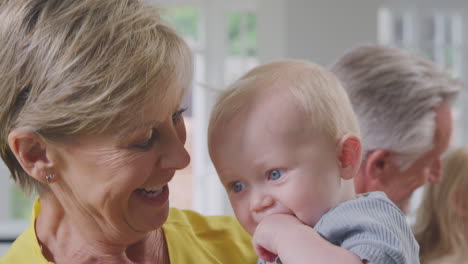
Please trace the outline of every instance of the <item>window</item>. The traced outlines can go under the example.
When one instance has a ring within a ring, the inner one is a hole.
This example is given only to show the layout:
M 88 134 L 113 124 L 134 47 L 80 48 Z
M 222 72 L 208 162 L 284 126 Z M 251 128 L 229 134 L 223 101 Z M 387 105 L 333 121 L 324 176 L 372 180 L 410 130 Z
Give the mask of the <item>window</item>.
M 384 44 L 387 44 L 407 49 L 426 57 L 450 73 L 456 78 L 467 80 L 468 76 L 464 76 L 463 70 L 463 65 L 467 65 L 466 57 L 463 53 L 463 27 L 468 28 L 467 22 L 459 12 L 455 10 L 449 10 L 442 8 L 422 8 L 416 9 L 397 7 L 387 7 L 379 10 L 378 16 L 379 20 L 379 41 Z M 462 92 L 459 96 L 453 110 L 453 121 L 454 126 L 451 147 L 454 147 L 468 144 L 468 117 L 467 113 L 468 109 L 468 97 Z M 415 217 L 414 213 L 422 198 L 422 187 L 413 194 L 410 206 L 409 222 L 414 221 Z
M 414 42 L 413 35 L 413 18 L 408 10 L 390 10 L 387 8 L 383 8 L 379 10 L 379 37 L 380 41 L 384 44 L 390 44 L 407 49 L 411 49 L 412 43 Z
M 217 96 L 227 85 L 258 64 L 257 51 L 257 16 L 255 10 L 255 1 L 239 1 L 235 3 L 227 3 L 220 0 L 209 4 L 163 5 L 163 16 L 185 39 L 193 51 L 195 68 L 193 89 L 188 95 L 184 103 L 189 109 L 186 120 L 188 136 L 187 148 L 192 156 L 192 161 L 188 168 L 177 173 L 171 183 L 171 206 L 194 209 L 205 214 L 216 214 L 227 213 L 231 211 L 226 195 L 208 155 L 207 146 L 207 130 L 209 115 Z
M 0 214 L 0 222 L 7 220 L 28 220 L 30 215 L 31 207 L 33 200 L 34 199 L 30 198 L 23 194 L 10 178 L 10 173 L 6 166 L 0 161 L 0 188 L 1 192 L 0 197 L 0 208 L 2 208 Z
M 453 77 L 461 77 L 462 42 L 461 37 L 462 33 L 461 28 L 461 19 L 460 15 L 447 13 L 437 13 L 433 14 L 428 14 L 422 17 L 423 21 L 421 24 L 421 48 L 424 54 L 443 68 L 452 73 Z
M 176 29 L 179 34 L 183 37 L 190 47 L 193 53 L 194 65 L 194 83 L 204 83 L 204 64 L 205 66 L 201 29 L 202 15 L 202 11 L 199 6 L 189 5 L 178 5 L 176 6 L 167 6 L 162 8 L 162 15 L 165 20 Z M 192 209 L 193 186 L 192 163 L 189 166 L 181 171 L 177 171 L 173 179 L 170 183 L 171 192 L 170 201 L 170 206 L 186 209 Z M 190 89 L 187 93 L 182 105 L 187 108 L 185 115 L 185 120 L 187 131 L 187 138 L 186 147 L 191 156 L 193 155 L 192 146 L 193 124 L 193 109 L 192 105 L 193 97 L 193 89 Z
M 194 114 L 193 119 L 194 125 L 192 162 L 193 166 L 194 194 L 193 209 L 205 214 L 218 214 L 231 212 L 231 208 L 226 195 L 208 155 L 207 146 L 207 129 L 209 116 L 217 96 L 227 85 L 258 64 L 257 53 L 257 46 L 256 17 L 255 8 L 242 2 L 235 2 L 233 6 L 220 2 L 214 2 L 204 7 L 204 49 L 203 56 L 205 69 L 199 69 L 205 73 L 202 82 L 195 80 L 193 99 Z
M 256 46 L 257 42 L 256 21 L 256 16 L 254 12 L 245 11 L 247 12 L 231 11 L 229 15 L 227 24 L 228 28 L 228 49 L 225 61 L 225 83 L 228 85 L 252 68 L 258 65 L 257 52 Z
M 456 11 L 433 9 L 382 8 L 379 12 L 379 39 L 381 43 L 395 46 L 407 49 L 424 56 L 452 74 L 456 78 L 466 80 L 468 77 L 463 75 L 463 65 L 468 62 L 462 60 L 466 57 L 463 53 L 463 22 L 462 15 Z M 461 113 L 465 113 L 464 105 L 468 105 L 468 100 L 465 94 L 461 93 L 454 108 L 454 129 L 452 141 L 452 146 L 468 144 L 468 139 L 462 136 L 467 133 L 468 115 Z

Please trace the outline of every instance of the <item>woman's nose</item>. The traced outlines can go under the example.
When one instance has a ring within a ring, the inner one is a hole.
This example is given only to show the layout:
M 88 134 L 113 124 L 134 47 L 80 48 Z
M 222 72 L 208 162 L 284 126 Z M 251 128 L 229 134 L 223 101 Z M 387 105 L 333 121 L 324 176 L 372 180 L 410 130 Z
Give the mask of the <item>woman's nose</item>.
M 166 137 L 162 145 L 164 145 L 161 155 L 160 162 L 160 166 L 165 169 L 171 169 L 178 170 L 187 167 L 190 162 L 190 156 L 186 149 L 184 145 L 184 140 L 179 137 L 177 133 L 173 132 L 174 133 L 170 133 L 170 136 Z

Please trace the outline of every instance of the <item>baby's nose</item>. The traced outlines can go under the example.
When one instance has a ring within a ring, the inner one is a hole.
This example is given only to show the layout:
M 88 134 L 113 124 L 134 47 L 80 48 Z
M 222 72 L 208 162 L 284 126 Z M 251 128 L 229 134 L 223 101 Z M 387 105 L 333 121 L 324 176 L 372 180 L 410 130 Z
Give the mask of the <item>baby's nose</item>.
M 269 208 L 273 206 L 274 202 L 273 198 L 269 195 L 260 195 L 251 200 L 250 208 L 251 212 L 257 214 L 261 213 L 260 214 Z

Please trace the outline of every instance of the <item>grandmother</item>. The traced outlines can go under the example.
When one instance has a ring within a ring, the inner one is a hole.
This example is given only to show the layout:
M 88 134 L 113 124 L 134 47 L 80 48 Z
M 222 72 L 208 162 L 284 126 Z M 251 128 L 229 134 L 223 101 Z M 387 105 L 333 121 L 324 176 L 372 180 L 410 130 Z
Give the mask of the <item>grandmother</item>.
M 0 153 L 14 180 L 26 193 L 37 193 L 30 225 L 0 260 L 1 264 L 35 263 L 255 263 L 256 258 L 247 235 L 231 216 L 208 217 L 189 211 L 169 209 L 168 199 L 169 193 L 168 184 L 176 171 L 187 166 L 191 159 L 184 147 L 186 135 L 180 102 L 186 88 L 190 86 L 192 74 L 192 63 L 189 49 L 182 39 L 160 20 L 156 8 L 135 0 L 3 0 L 0 6 Z

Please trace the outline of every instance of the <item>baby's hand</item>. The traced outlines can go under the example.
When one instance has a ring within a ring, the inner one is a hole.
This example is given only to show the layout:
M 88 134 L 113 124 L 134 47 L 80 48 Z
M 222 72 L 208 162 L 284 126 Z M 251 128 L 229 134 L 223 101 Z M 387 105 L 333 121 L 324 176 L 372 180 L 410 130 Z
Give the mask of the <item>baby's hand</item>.
M 264 260 L 270 262 L 274 262 L 277 256 L 280 258 L 283 263 L 305 264 L 312 263 L 324 263 L 333 264 L 337 263 L 342 264 L 346 263 L 359 264 L 365 263 L 360 258 L 350 251 L 335 245 L 329 242 L 322 237 L 311 227 L 302 223 L 294 216 L 282 214 L 270 215 L 262 219 L 258 225 L 253 235 L 253 242 L 254 248 L 259 257 Z
M 307 230 L 309 232 L 316 232 L 310 227 L 305 225 L 294 216 L 283 214 L 273 214 L 265 217 L 258 225 L 253 235 L 253 245 L 256 252 L 259 257 L 269 262 L 273 262 L 279 254 L 279 250 L 284 250 L 285 252 L 289 252 L 288 248 L 294 247 L 294 241 L 297 241 L 297 235 Z

